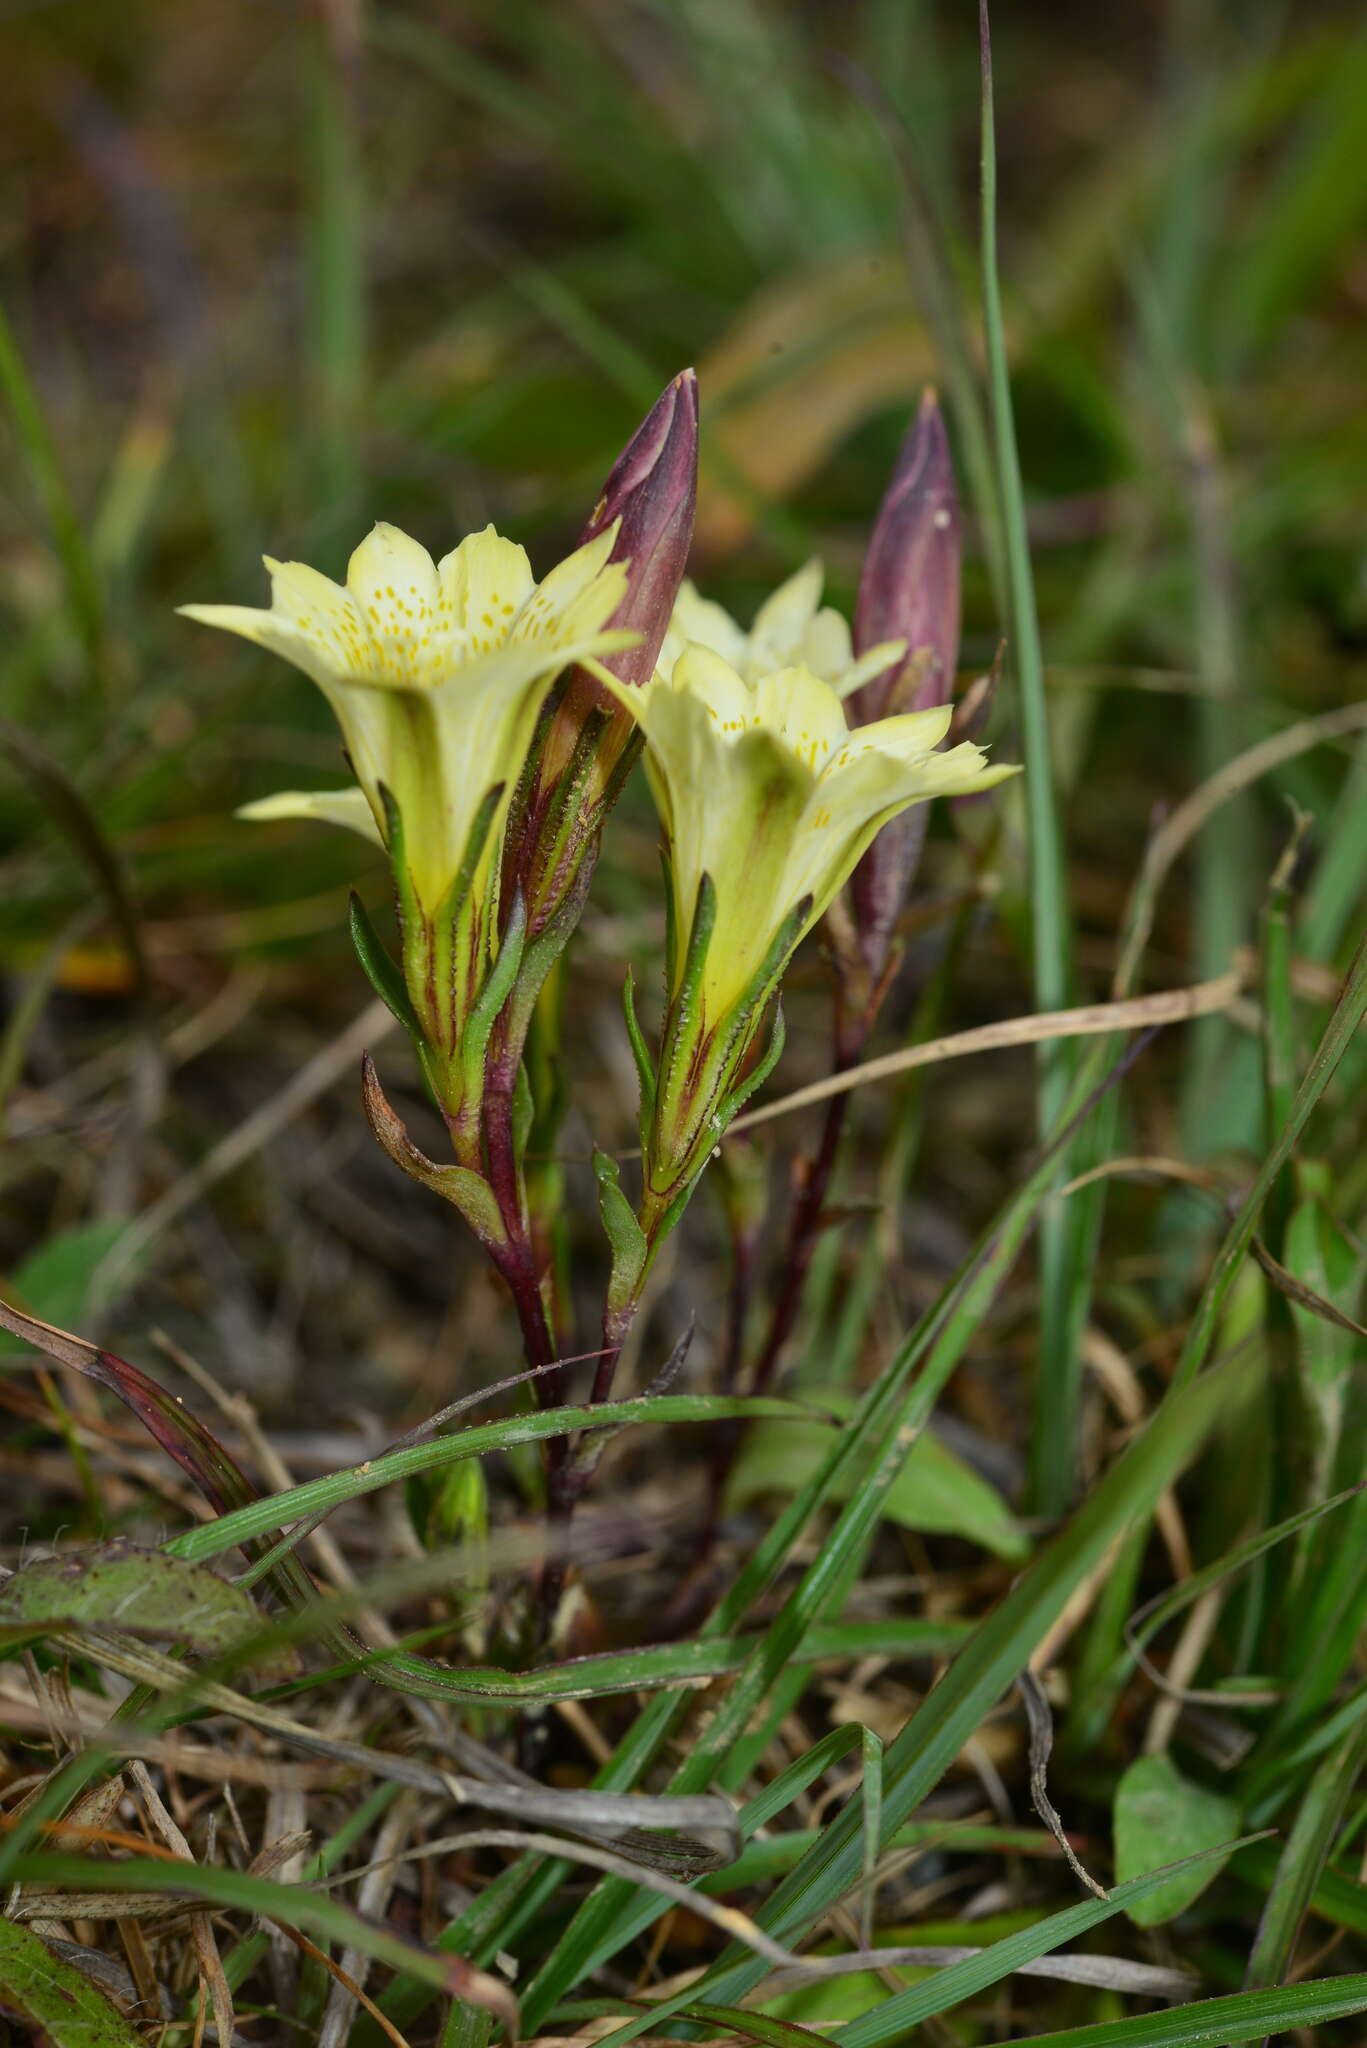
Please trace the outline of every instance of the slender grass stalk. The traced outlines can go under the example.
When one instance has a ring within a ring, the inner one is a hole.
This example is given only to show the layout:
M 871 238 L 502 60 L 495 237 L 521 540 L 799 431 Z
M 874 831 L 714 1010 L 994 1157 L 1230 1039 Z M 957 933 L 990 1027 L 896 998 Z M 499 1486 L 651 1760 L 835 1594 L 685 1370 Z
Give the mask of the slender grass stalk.
M 1071 935 L 1061 835 L 1055 800 L 1042 646 L 1032 573 L 1022 478 L 1016 441 L 998 269 L 996 226 L 997 172 L 991 44 L 987 0 L 980 0 L 982 83 L 981 170 L 982 192 L 981 249 L 984 323 L 997 476 L 1023 741 L 1035 1000 L 1042 1011 L 1064 1005 L 1071 984 Z M 1070 1255 L 1076 1229 L 1066 1211 L 1045 1213 L 1039 1233 L 1040 1335 L 1031 1454 L 1031 1493 L 1036 1511 L 1053 1516 L 1063 1511 L 1072 1490 L 1080 1371 L 1069 1316 Z M 1065 1049 L 1041 1048 L 1038 1061 L 1037 1124 L 1041 1134 L 1054 1127 L 1074 1060 Z
M 357 100 L 359 52 L 347 41 L 342 8 L 324 10 L 318 22 L 305 21 L 301 27 L 302 161 L 306 215 L 307 304 L 306 309 L 307 372 L 313 411 L 314 502 L 325 508 L 325 538 L 334 538 L 346 529 L 360 500 L 363 469 L 361 434 L 365 385 L 365 275 L 364 232 L 367 215 L 359 133 Z

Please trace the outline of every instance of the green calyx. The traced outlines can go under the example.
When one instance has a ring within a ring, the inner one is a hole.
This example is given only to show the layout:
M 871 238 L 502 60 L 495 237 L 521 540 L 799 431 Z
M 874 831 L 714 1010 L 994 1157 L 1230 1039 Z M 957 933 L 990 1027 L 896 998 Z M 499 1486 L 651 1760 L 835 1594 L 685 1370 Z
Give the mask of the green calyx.
M 707 1019 L 702 994 L 708 949 L 716 919 L 716 895 L 709 876 L 702 876 L 682 971 L 668 1008 L 657 1077 L 635 1017 L 630 980 L 626 992 L 627 1024 L 641 1087 L 644 1196 L 642 1213 L 653 1246 L 674 1227 L 704 1168 L 729 1124 L 772 1072 L 784 1047 L 782 1008 L 777 1008 L 765 1051 L 750 1072 L 744 1070 L 769 1005 L 810 915 L 810 900 L 803 899 L 784 920 L 743 996 L 718 1023 Z

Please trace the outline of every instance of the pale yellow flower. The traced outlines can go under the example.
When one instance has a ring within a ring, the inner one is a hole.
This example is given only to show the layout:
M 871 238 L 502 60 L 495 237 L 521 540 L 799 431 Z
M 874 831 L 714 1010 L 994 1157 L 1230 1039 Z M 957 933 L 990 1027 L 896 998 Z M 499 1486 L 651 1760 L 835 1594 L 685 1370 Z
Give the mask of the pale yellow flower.
M 820 605 L 825 572 L 819 559 L 814 558 L 772 592 L 760 607 L 748 632 L 719 604 L 703 598 L 689 579 L 682 583 L 658 664 L 667 676 L 688 645 L 699 645 L 718 655 L 750 684 L 785 667 L 803 667 L 825 682 L 843 699 L 905 654 L 905 643 L 896 640 L 871 649 L 856 661 L 848 623 L 837 610 Z
M 1016 771 L 988 765 L 981 749 L 970 742 L 937 752 L 951 719 L 950 707 L 902 714 L 851 730 L 836 690 L 806 667 L 792 666 L 750 681 L 710 649 L 693 644 L 642 688 L 615 690 L 642 727 L 647 743 L 646 768 L 669 848 L 677 941 L 672 970 L 677 989 L 704 874 L 715 890 L 715 919 L 701 981 L 705 1029 L 719 1023 L 749 992 L 776 939 L 799 905 L 807 906 L 793 943 L 822 915 L 879 829 L 901 811 L 937 796 L 977 793 Z
M 437 564 L 423 547 L 393 526 L 378 524 L 351 556 L 344 588 L 304 564 L 268 561 L 272 601 L 269 609 L 204 605 L 181 607 L 188 617 L 232 631 L 288 659 L 319 685 L 337 717 L 359 789 L 307 794 L 283 793 L 246 808 L 252 818 L 306 815 L 351 827 L 387 845 L 389 825 L 382 791 L 388 791 L 401 821 L 404 860 L 417 903 L 427 917 L 435 917 L 462 867 L 473 827 L 491 790 L 503 790 L 472 879 L 475 894 L 486 886 L 501 838 L 503 817 L 527 753 L 540 704 L 557 674 L 570 663 L 635 643 L 636 634 L 602 630 L 626 593 L 627 565 L 609 562 L 615 527 L 576 551 L 537 584 L 524 549 L 489 528 L 468 537 Z

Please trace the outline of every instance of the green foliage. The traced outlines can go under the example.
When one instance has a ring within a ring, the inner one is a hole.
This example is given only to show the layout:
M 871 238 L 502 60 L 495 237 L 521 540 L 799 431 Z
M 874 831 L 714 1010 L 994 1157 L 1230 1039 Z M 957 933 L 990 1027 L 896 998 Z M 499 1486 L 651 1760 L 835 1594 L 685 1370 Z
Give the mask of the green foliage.
M 190 1565 L 161 1551 L 136 1549 L 121 1542 L 86 1552 L 68 1552 L 27 1565 L 0 1586 L 0 1632 L 11 1641 L 70 1626 L 105 1627 L 180 1643 L 209 1658 L 217 1657 L 260 1632 L 262 1618 L 248 1594 L 203 1566 Z
M 105 1219 L 69 1226 L 46 1239 L 15 1269 L 11 1284 L 15 1296 L 43 1320 L 64 1328 L 82 1323 L 87 1310 L 92 1282 L 102 1260 L 123 1235 L 124 1225 L 120 1219 Z
M 1238 1823 L 1238 1810 L 1233 1801 L 1185 1779 L 1166 1754 L 1139 1757 L 1124 1773 L 1116 1789 L 1114 1811 L 1116 1872 L 1122 1882 L 1149 1870 L 1205 1852 L 1231 1840 Z M 1221 1862 L 1190 1869 L 1127 1908 L 1136 1925 L 1155 1926 L 1177 1917 L 1219 1875 Z
M 1028 1554 L 1028 1540 L 997 1491 L 929 1431 L 918 1439 L 887 1495 L 883 1510 L 887 1519 L 905 1528 L 958 1535 L 1006 1559 L 1019 1560 Z M 733 1469 L 728 1486 L 728 1500 L 738 1507 L 766 1494 L 793 1495 L 823 1465 L 838 1433 L 835 1425 L 803 1421 L 777 1425 L 758 1424 L 749 1434 L 745 1448 Z M 843 1391 L 806 1388 L 803 1393 L 817 1405 L 847 1416 L 853 1404 Z M 857 1482 L 852 1473 L 831 1491 L 832 1500 L 846 1500 Z
M 57 1954 L 30 1929 L 7 1920 L 0 1920 L 0 2006 L 21 2020 L 53 2048 L 140 2048 L 141 2036 L 96 1985 L 75 1964 Z

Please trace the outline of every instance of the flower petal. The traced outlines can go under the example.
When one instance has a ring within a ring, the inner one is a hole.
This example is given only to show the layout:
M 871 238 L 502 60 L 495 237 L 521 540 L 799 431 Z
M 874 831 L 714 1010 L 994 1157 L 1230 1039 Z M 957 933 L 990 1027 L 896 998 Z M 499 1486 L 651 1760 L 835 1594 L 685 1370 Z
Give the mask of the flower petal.
M 438 590 L 436 572 L 428 551 L 397 528 L 379 522 L 351 556 L 347 574 L 348 589 L 366 629 L 369 653 L 353 666 L 396 680 L 427 681 L 432 635 L 437 624 Z
M 501 536 L 492 525 L 467 537 L 440 561 L 437 572 L 445 618 L 477 656 L 493 650 L 506 640 L 518 613 L 536 587 L 526 550 Z
M 672 696 L 689 698 L 704 706 L 715 727 L 718 738 L 734 739 L 758 721 L 753 692 L 730 664 L 704 646 L 693 644 L 685 648 L 674 668 L 668 685 L 655 684 L 641 718 L 649 738 L 651 706 Z
M 386 614 L 399 597 L 416 598 L 434 604 L 437 597 L 437 573 L 428 550 L 395 526 L 378 521 L 350 557 L 347 574 L 347 590 L 369 615 L 372 604 Z
M 817 613 L 824 581 L 824 567 L 819 557 L 813 557 L 774 591 L 759 608 L 751 629 L 749 655 L 752 673 L 761 673 L 790 664 L 798 654 L 805 636 Z
M 843 701 L 868 682 L 882 674 L 895 663 L 900 663 L 906 655 L 906 642 L 894 640 L 872 647 L 857 659 L 852 661 L 832 680 Z
M 829 757 L 850 739 L 849 731 L 839 698 L 832 687 L 805 667 L 793 665 L 761 678 L 753 693 L 757 721 L 780 737 L 813 778 L 822 772 Z
M 180 616 L 231 632 L 284 658 L 317 682 L 331 679 L 338 671 L 333 657 L 320 638 L 270 610 L 233 605 L 187 604 L 177 608 Z
M 943 705 L 916 712 L 902 713 L 855 729 L 847 734 L 845 742 L 826 764 L 825 777 L 837 777 L 852 764 L 871 754 L 878 756 L 890 764 L 908 764 L 919 767 L 931 758 L 947 732 L 952 718 L 952 706 Z
M 853 660 L 850 628 L 843 616 L 830 606 L 817 611 L 808 625 L 795 652 L 798 659 L 822 679 L 839 686 L 842 696 L 848 686 L 844 680 Z
M 368 800 L 360 788 L 354 787 L 332 791 L 302 792 L 281 792 L 241 806 L 235 814 L 238 818 L 253 822 L 271 822 L 283 819 L 307 818 L 339 826 L 357 833 L 383 848 L 384 842 Z
M 660 668 L 668 676 L 687 645 L 694 644 L 707 648 L 728 662 L 738 671 L 743 671 L 748 657 L 748 635 L 720 604 L 702 598 L 691 580 L 685 579 L 681 585 L 661 653 Z
M 625 598 L 628 585 L 628 565 L 609 560 L 617 533 L 618 521 L 572 553 L 549 573 L 521 608 L 511 630 L 514 639 L 551 640 L 593 632 L 605 624 Z

